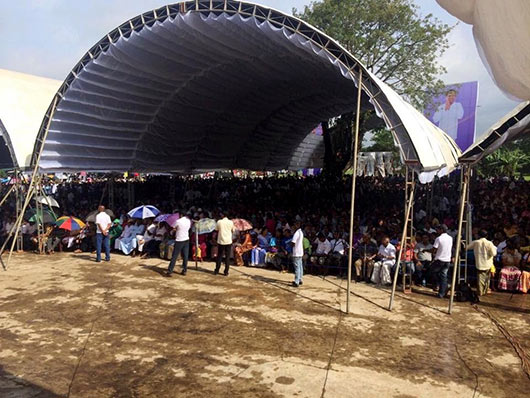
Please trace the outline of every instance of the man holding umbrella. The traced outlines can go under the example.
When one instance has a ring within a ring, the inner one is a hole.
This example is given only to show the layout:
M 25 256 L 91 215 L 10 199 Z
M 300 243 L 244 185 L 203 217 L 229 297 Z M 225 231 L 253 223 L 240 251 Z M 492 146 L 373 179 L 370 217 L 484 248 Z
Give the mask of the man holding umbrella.
M 174 248 L 171 260 L 167 271 L 165 275 L 167 277 L 171 277 L 179 254 L 182 253 L 183 262 L 181 275 L 186 275 L 187 271 L 187 265 L 189 254 L 189 233 L 191 226 L 191 220 L 190 218 L 191 214 L 187 213 L 186 215 L 178 219 L 174 225 L 175 229 L 175 239 Z
M 98 208 L 98 213 L 96 217 L 96 226 L 97 230 L 96 241 L 96 245 L 97 253 L 96 262 L 101 262 L 101 257 L 102 243 L 105 247 L 106 261 L 110 261 L 110 243 L 109 230 L 112 224 L 110 216 L 105 212 L 105 207 L 101 205 Z

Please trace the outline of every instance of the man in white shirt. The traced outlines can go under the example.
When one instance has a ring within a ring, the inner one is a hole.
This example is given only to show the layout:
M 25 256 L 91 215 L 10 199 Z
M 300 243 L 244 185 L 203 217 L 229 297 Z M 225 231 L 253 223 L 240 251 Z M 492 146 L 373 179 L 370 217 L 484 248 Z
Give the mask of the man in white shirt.
M 112 224 L 111 218 L 105 211 L 105 207 L 101 205 L 98 208 L 98 213 L 96 217 L 96 262 L 101 262 L 101 257 L 102 245 L 106 246 L 105 247 L 105 260 L 110 262 L 110 243 L 109 230 Z
M 291 286 L 298 287 L 303 284 L 302 277 L 303 279 L 303 263 L 302 261 L 304 253 L 303 243 L 304 237 L 300 221 L 296 220 L 294 226 L 296 231 L 292 238 L 291 243 L 293 247 L 292 258 L 294 267 L 295 275 L 295 279 Z
M 467 250 L 474 249 L 475 263 L 477 271 L 477 292 L 479 296 L 486 295 L 488 291 L 490 283 L 490 276 L 492 267 L 494 266 L 493 259 L 497 252 L 497 249 L 493 243 L 487 239 L 488 233 L 484 230 L 479 231 L 479 239 L 472 242 L 467 246 Z
M 218 244 L 218 254 L 214 273 L 216 276 L 219 272 L 223 255 L 225 256 L 225 264 L 224 275 L 228 276 L 229 272 L 231 251 L 233 242 L 233 234 L 235 230 L 235 227 L 232 221 L 228 218 L 228 214 L 224 213 L 221 213 L 221 219 L 217 221 L 216 229 L 218 232 L 217 242 Z
M 377 284 L 390 284 L 392 281 L 390 272 L 396 261 L 396 250 L 395 246 L 391 244 L 388 236 L 385 236 L 382 240 L 377 256 L 378 260 L 374 265 L 373 271 L 371 279 L 372 283 Z
M 331 244 L 328 239 L 327 240 L 323 233 L 319 233 L 318 238 L 313 242 L 317 245 L 315 253 L 317 255 L 328 255 L 331 250 L 332 249 Z
M 438 124 L 439 128 L 445 132 L 456 141 L 458 134 L 458 124 L 464 115 L 464 110 L 462 104 L 457 102 L 456 101 L 457 92 L 454 90 L 449 90 L 446 95 L 446 99 L 445 103 L 439 106 L 433 117 L 433 121 Z
M 433 250 L 435 254 L 434 261 L 432 268 L 432 274 L 435 276 L 438 289 L 438 298 L 444 298 L 448 287 L 448 271 L 451 263 L 452 255 L 453 238 L 447 233 L 448 229 L 446 225 L 442 224 L 438 228 L 439 235 L 436 239 L 433 245 Z
M 171 277 L 179 254 L 182 254 L 182 258 L 183 262 L 181 275 L 186 275 L 187 271 L 187 264 L 189 256 L 189 233 L 191 226 L 191 220 L 190 218 L 191 214 L 187 213 L 186 215 L 178 219 L 175 225 L 175 240 L 173 252 L 172 256 L 166 275 L 167 277 Z
M 417 242 L 414 249 L 414 258 L 416 265 L 415 270 L 415 274 L 417 278 L 417 282 L 421 283 L 425 287 L 428 273 L 432 260 L 432 252 L 433 246 L 430 242 L 428 234 L 423 234 L 420 241 Z

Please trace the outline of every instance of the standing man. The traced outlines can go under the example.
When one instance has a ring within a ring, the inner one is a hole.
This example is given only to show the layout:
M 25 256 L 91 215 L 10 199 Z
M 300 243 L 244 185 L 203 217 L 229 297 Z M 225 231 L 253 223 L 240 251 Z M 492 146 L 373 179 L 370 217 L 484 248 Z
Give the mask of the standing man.
M 178 219 L 175 225 L 175 237 L 174 248 L 171 260 L 167 271 L 165 275 L 167 277 L 172 277 L 172 275 L 178 256 L 182 253 L 183 262 L 181 275 L 185 276 L 187 272 L 187 264 L 189 256 L 189 233 L 191 226 L 191 220 L 190 218 L 191 214 L 187 213 L 186 215 Z
M 464 116 L 464 110 L 462 104 L 456 101 L 457 91 L 452 89 L 447 91 L 445 103 L 439 106 L 433 117 L 433 121 L 438 124 L 438 126 L 452 138 L 456 141 L 458 136 L 458 126 L 459 122 Z
M 497 252 L 497 248 L 492 242 L 487 239 L 487 231 L 483 230 L 479 230 L 479 239 L 472 242 L 467 246 L 467 249 L 474 249 L 475 262 L 477 271 L 477 292 L 480 297 L 487 294 L 490 283 L 490 271 L 494 264 L 493 259 Z
M 433 245 L 433 250 L 435 254 L 434 261 L 432 268 L 432 272 L 436 279 L 438 290 L 438 298 L 444 298 L 448 288 L 448 271 L 451 263 L 452 255 L 453 238 L 447 234 L 448 228 L 444 223 L 437 228 L 439 235 L 436 239 Z
M 110 243 L 109 230 L 112 224 L 110 216 L 105 212 L 105 208 L 102 204 L 98 208 L 98 213 L 96 217 L 96 247 L 97 253 L 96 262 L 101 262 L 101 257 L 102 243 L 105 247 L 105 255 L 106 253 L 105 261 L 110 261 Z
M 214 273 L 216 276 L 219 272 L 223 255 L 225 255 L 225 264 L 224 275 L 229 276 L 230 258 L 233 240 L 232 239 L 235 228 L 233 222 L 229 220 L 226 213 L 221 213 L 221 219 L 217 221 L 216 229 L 218 232 L 217 242 L 218 244 L 218 254 Z
M 304 249 L 303 245 L 304 237 L 302 230 L 300 221 L 295 221 L 294 227 L 296 231 L 292 238 L 291 243 L 293 247 L 292 256 L 295 274 L 295 279 L 292 284 L 293 287 L 298 287 L 303 284 L 302 277 L 303 279 L 303 261 Z

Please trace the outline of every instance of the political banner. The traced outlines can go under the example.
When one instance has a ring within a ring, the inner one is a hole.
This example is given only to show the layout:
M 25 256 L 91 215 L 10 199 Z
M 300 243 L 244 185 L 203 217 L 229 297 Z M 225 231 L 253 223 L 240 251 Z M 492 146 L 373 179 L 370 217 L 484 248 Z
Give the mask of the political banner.
M 474 143 L 476 132 L 476 113 L 478 98 L 478 81 L 474 81 L 450 85 L 445 87 L 442 94 L 434 98 L 424 112 L 425 116 L 432 122 L 453 138 L 463 152 Z

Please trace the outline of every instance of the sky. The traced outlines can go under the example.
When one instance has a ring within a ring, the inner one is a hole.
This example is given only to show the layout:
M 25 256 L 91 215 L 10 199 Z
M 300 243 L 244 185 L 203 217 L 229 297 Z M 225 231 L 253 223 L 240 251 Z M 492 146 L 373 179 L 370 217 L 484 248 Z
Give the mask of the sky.
M 108 32 L 127 20 L 146 11 L 168 4 L 169 0 L 92 0 L 88 1 L 74 0 L 0 0 L 0 68 L 42 76 L 64 81 L 70 71 L 86 52 L 91 47 Z M 441 58 L 440 62 L 447 68 L 447 73 L 440 78 L 448 84 L 479 80 L 479 102 L 477 112 L 477 137 L 495 122 L 518 104 L 508 99 L 494 84 L 480 58 L 476 49 L 471 26 L 458 21 L 438 5 L 435 0 L 415 0 L 423 15 L 432 14 L 445 23 L 456 26 L 448 37 L 451 47 Z M 311 0 L 256 0 L 262 4 L 291 14 L 293 7 L 301 9 Z

